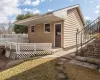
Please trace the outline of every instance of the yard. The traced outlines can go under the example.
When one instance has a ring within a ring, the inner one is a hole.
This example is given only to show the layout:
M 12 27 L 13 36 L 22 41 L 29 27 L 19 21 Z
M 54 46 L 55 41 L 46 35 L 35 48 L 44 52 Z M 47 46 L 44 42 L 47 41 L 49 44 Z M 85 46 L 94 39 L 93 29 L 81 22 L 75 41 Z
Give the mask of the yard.
M 71 60 L 67 60 L 64 65 L 65 66 L 65 70 L 64 70 L 67 75 L 68 76 L 70 80 L 100 80 L 100 73 L 98 71 L 91 69 L 80 66 L 74 64 L 70 64 L 69 61 Z
M 0 72 L 0 80 L 56 80 L 56 75 L 57 73 L 55 67 L 56 59 L 54 58 L 37 58 L 39 59 L 28 60 L 23 63 L 20 64 L 16 66 L 2 72 Z

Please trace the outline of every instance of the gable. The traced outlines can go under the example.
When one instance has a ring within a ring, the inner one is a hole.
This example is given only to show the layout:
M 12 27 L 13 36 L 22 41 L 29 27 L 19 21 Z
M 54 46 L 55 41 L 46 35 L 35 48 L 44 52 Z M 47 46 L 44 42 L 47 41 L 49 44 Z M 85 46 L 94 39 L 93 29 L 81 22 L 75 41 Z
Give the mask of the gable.
M 64 9 L 56 11 L 53 13 L 54 15 L 64 19 L 68 18 L 67 17 L 67 8 Z
M 75 14 L 78 19 L 82 24 L 84 27 L 85 25 L 85 24 L 83 16 L 79 7 L 75 8 L 73 8 L 68 10 L 67 12 L 67 16 L 68 15 L 71 13 Z
M 76 45 L 76 33 L 78 28 L 79 32 L 81 30 L 84 28 L 83 23 L 81 19 L 80 14 L 78 12 L 77 8 L 74 8 L 67 11 L 67 18 L 68 19 L 64 20 L 64 48 L 69 47 L 69 46 L 72 47 Z

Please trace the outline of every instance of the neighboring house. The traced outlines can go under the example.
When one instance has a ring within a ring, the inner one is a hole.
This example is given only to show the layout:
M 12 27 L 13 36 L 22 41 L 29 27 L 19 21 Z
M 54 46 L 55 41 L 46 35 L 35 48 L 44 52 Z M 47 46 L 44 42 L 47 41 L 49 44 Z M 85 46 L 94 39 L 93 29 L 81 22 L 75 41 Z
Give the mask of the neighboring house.
M 28 31 L 29 39 L 30 43 L 52 43 L 53 47 L 58 47 L 67 48 L 74 47 L 76 44 L 76 34 L 77 30 L 79 30 L 83 29 L 84 25 L 85 25 L 82 13 L 81 14 L 80 6 L 78 5 L 75 5 L 68 7 L 58 10 L 44 14 L 39 16 L 35 18 L 31 18 L 33 17 L 23 20 L 21 20 L 14 23 L 16 24 L 23 25 L 27 25 L 28 27 Z

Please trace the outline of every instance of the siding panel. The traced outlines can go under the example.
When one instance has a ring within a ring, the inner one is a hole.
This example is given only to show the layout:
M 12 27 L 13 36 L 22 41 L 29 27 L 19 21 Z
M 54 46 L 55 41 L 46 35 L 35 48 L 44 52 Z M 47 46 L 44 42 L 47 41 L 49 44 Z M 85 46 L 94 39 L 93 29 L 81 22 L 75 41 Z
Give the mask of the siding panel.
M 83 25 L 77 10 L 76 8 L 74 9 L 68 10 L 68 15 L 67 13 L 68 16 L 66 20 L 64 20 L 64 48 L 65 48 L 76 45 L 76 33 L 77 29 L 81 30 L 83 27 Z
M 51 28 L 50 33 L 45 33 L 44 30 L 44 24 L 39 24 L 35 25 L 35 34 L 32 34 L 31 31 L 31 27 L 29 25 L 28 30 L 29 39 L 30 43 L 52 43 L 53 47 L 54 45 L 54 24 L 57 23 L 63 23 L 63 21 L 58 21 L 56 22 L 51 22 L 50 25 L 51 23 L 50 30 Z M 62 44 L 63 44 L 63 43 L 62 42 Z

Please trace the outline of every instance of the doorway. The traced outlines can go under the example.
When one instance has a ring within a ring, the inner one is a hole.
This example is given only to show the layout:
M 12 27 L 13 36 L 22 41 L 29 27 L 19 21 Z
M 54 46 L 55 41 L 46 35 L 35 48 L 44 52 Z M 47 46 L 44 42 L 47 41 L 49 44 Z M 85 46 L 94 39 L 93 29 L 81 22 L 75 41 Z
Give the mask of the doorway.
M 59 23 L 60 24 L 55 24 L 55 47 L 61 47 L 61 24 Z

